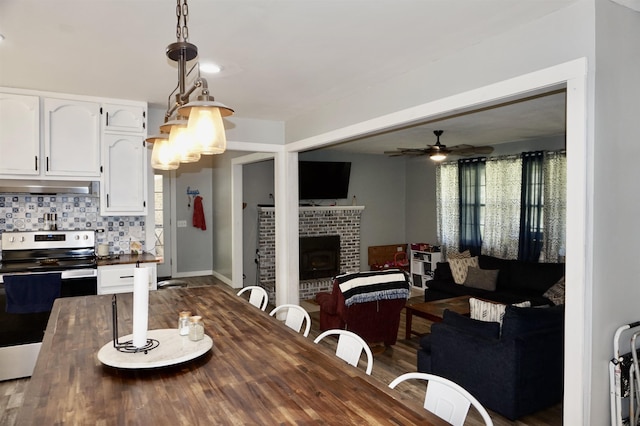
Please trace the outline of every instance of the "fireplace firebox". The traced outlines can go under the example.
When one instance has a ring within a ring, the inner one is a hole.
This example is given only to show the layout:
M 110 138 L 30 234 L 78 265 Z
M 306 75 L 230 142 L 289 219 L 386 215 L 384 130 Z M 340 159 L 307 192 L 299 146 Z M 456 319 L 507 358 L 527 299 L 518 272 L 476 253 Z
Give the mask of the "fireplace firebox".
M 340 261 L 340 235 L 327 235 L 325 236 L 300 237 L 299 242 L 300 259 L 299 264 L 300 279 L 305 280 L 332 277 L 339 273 Z

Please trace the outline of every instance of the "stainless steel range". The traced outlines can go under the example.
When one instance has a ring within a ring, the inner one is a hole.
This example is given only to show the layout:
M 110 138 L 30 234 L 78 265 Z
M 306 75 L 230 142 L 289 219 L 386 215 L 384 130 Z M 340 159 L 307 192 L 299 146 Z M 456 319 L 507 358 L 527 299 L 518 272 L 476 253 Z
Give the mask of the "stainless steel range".
M 6 312 L 6 296 L 3 277 L 9 275 L 41 274 L 51 272 L 60 272 L 61 276 L 60 297 L 67 297 L 97 294 L 97 269 L 95 251 L 95 231 L 31 231 L 27 232 L 4 232 L 1 238 L 2 257 L 0 267 L 0 381 L 31 375 L 40 347 L 50 312 L 15 314 Z

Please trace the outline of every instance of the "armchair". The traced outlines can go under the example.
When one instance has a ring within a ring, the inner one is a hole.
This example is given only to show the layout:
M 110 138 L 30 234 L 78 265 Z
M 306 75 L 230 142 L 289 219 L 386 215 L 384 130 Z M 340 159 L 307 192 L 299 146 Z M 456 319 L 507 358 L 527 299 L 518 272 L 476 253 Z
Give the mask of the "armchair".
M 410 293 L 410 286 L 407 275 L 402 270 L 386 270 L 382 271 L 361 272 L 337 276 L 334 280 L 332 292 L 321 292 L 316 295 L 316 300 L 320 306 L 320 330 L 339 329 L 345 329 L 356 333 L 368 343 L 376 343 L 383 342 L 387 347 L 396 343 L 401 311 L 404 307 Z
M 499 323 L 481 322 L 446 311 L 442 323 L 432 325 L 430 334 L 422 338 L 418 352 L 418 371 L 443 376 L 461 385 L 479 400 L 484 406 L 513 420 L 561 402 L 563 394 L 563 377 L 564 305 L 547 308 L 522 308 L 507 306 L 501 332 Z

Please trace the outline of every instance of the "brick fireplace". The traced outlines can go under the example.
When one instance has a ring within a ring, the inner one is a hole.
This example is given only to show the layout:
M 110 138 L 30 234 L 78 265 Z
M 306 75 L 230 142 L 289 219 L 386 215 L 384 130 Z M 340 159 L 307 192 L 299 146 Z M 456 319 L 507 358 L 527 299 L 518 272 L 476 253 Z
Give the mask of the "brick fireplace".
M 339 236 L 340 247 L 339 272 L 354 272 L 360 270 L 360 223 L 363 206 L 313 206 L 313 207 L 299 207 L 299 237 Z M 259 285 L 266 289 L 269 295 L 270 304 L 275 302 L 275 207 L 258 207 L 258 218 L 259 224 L 258 235 L 259 265 Z M 299 291 L 301 300 L 313 299 L 318 291 L 330 291 L 332 283 L 331 277 L 300 280 Z

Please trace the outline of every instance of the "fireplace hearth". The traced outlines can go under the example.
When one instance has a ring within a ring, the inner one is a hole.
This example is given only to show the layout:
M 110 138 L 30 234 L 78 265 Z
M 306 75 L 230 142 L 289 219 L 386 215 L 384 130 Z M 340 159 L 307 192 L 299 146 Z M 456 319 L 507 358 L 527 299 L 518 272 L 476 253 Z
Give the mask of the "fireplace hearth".
M 299 266 L 299 275 L 301 280 L 305 280 L 332 277 L 338 274 L 340 265 L 340 235 L 327 235 L 325 236 L 300 237 L 299 242 L 300 259 Z

